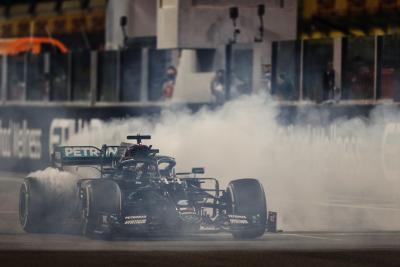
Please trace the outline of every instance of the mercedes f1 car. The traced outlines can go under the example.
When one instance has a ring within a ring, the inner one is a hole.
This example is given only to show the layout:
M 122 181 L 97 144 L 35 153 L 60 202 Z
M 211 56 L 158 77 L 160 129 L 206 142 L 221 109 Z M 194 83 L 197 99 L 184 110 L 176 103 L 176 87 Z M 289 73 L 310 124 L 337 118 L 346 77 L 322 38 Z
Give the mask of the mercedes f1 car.
M 204 168 L 194 168 L 191 173 L 175 173 L 176 162 L 173 157 L 159 155 L 159 151 L 141 143 L 145 139 L 150 139 L 150 136 L 127 136 L 128 140 L 136 140 L 137 144 L 123 143 L 119 146 L 104 146 L 100 149 L 87 146 L 68 146 L 58 147 L 53 155 L 53 166 L 63 171 L 84 166 L 98 169 L 97 177 L 86 178 L 78 177 L 70 189 L 60 188 L 51 188 L 38 177 L 27 177 L 20 188 L 19 216 L 22 227 L 26 232 L 33 233 L 48 232 L 66 225 L 75 225 L 80 232 L 89 237 L 111 238 L 120 235 L 172 235 L 211 232 L 228 232 L 238 239 L 248 239 L 260 237 L 265 232 L 267 217 L 266 199 L 262 185 L 258 180 L 249 178 L 231 181 L 225 190 L 221 190 L 218 180 L 214 178 L 199 178 L 198 175 L 204 173 Z

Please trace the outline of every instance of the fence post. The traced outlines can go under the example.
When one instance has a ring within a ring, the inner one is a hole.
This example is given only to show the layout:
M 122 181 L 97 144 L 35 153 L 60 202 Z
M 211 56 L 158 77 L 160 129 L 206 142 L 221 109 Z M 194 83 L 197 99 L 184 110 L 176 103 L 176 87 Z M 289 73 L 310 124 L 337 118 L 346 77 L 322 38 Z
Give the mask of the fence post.
M 43 72 L 45 80 L 45 84 L 46 88 L 45 93 L 46 93 L 45 97 L 45 101 L 50 101 L 52 93 L 52 88 L 50 80 L 50 67 L 51 69 L 50 63 L 51 65 L 50 59 L 50 55 L 49 53 L 45 53 L 43 56 L 44 61 Z
M 121 63 L 122 65 L 121 58 L 121 51 L 119 48 L 117 51 L 116 68 L 116 101 L 119 102 L 121 101 L 121 79 L 122 75 L 121 70 L 122 68 Z
M 8 57 L 7 55 L 3 55 L 2 58 L 1 78 L 1 101 L 3 105 L 4 105 L 8 97 L 7 94 L 8 80 L 8 76 L 7 74 L 8 70 L 8 66 L 7 61 L 8 63 Z
M 72 101 L 73 97 L 72 80 L 72 63 L 73 65 L 72 58 L 72 53 L 70 52 L 68 53 L 67 64 L 67 73 L 66 77 L 67 87 L 67 99 L 68 101 Z
M 335 73 L 335 87 L 339 89 L 343 96 L 342 72 L 343 68 L 343 62 L 342 64 L 343 58 L 343 54 L 342 50 L 343 46 L 343 39 L 341 38 L 335 38 L 333 41 L 333 66 Z
M 382 36 L 375 36 L 374 55 L 374 96 L 373 94 L 374 101 L 382 97 L 381 89 L 382 73 L 382 47 L 383 43 Z
M 25 53 L 24 56 L 23 73 L 23 90 L 22 101 L 27 101 L 28 99 L 28 65 L 29 54 L 27 53 Z
M 230 100 L 231 94 L 231 89 L 232 69 L 232 43 L 230 42 L 226 45 L 225 50 L 225 84 L 226 100 Z
M 141 85 L 140 100 L 141 102 L 146 101 L 148 101 L 149 81 L 148 83 L 149 75 L 149 47 L 144 47 L 146 48 L 142 48 L 141 55 Z
M 303 84 L 304 78 L 304 42 L 303 38 L 300 42 L 300 56 L 299 61 L 300 59 L 299 66 L 300 70 L 299 71 L 299 80 L 298 78 L 299 86 L 299 101 L 302 101 L 304 98 L 304 82 Z
M 93 106 L 94 106 L 97 100 L 98 76 L 98 52 L 96 51 L 91 51 L 90 54 L 90 105 Z
M 271 51 L 271 91 L 271 95 L 273 95 L 277 94 L 278 89 L 277 86 L 277 75 L 278 71 L 277 67 L 278 59 L 278 42 L 272 42 Z

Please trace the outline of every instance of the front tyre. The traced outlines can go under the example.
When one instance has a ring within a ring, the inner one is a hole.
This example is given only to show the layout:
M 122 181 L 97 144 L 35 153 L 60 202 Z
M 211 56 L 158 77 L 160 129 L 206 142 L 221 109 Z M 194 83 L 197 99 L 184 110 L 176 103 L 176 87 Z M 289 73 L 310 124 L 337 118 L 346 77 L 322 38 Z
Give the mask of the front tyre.
M 111 226 L 108 221 L 104 221 L 104 216 L 108 216 L 112 214 L 119 214 L 121 209 L 121 192 L 119 187 L 115 182 L 108 180 L 98 180 L 87 183 L 84 187 L 85 196 L 82 205 L 82 222 L 81 224 L 82 234 L 90 238 L 99 239 L 112 239 L 112 231 Z
M 267 214 L 266 200 L 263 188 L 260 182 L 256 179 L 247 178 L 249 179 L 242 179 L 231 181 L 228 186 L 227 191 L 227 213 L 230 217 L 231 229 L 231 233 L 235 239 L 253 239 L 262 236 L 264 233 L 266 228 Z

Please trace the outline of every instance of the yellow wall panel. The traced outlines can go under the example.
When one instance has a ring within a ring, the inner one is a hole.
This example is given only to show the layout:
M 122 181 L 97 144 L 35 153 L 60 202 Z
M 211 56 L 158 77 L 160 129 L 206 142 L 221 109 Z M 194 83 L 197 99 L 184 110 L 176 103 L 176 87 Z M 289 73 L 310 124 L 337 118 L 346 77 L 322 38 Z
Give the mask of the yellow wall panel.
M 329 4 L 322 5 L 318 0 L 304 0 L 303 9 L 303 19 L 311 19 L 315 14 L 322 15 L 331 15 L 335 14 L 341 16 L 347 16 L 350 10 L 358 10 L 358 9 L 362 10 L 363 8 L 356 5 L 351 5 L 348 0 L 333 0 L 334 8 L 330 10 L 326 8 Z M 380 10 L 381 6 L 381 1 L 377 0 L 365 0 L 365 10 L 370 14 L 376 13 Z M 400 9 L 400 0 L 395 0 L 397 9 Z M 390 5 L 388 9 L 391 9 Z
M 369 13 L 375 13 L 379 10 L 380 6 L 380 1 L 376 0 L 367 0 L 366 3 L 366 8 Z
M 304 0 L 303 7 L 303 17 L 306 19 L 308 19 L 312 17 L 317 11 L 317 0 Z
M 339 15 L 343 15 L 347 12 L 348 6 L 347 0 L 336 0 L 336 3 L 335 8 L 337 12 Z
M 329 35 L 331 38 L 336 38 L 343 37 L 344 35 L 342 32 L 338 31 L 331 31 Z
M 83 30 L 89 32 L 95 32 L 104 31 L 105 25 L 105 15 L 104 10 L 97 10 L 88 13 L 84 11 L 64 14 L 64 15 L 47 14 L 46 16 L 29 17 L 31 16 L 18 17 L 11 20 L 0 19 L 0 37 L 24 37 L 32 34 L 36 36 L 44 36 L 58 34 L 80 33 Z
M 371 35 L 381 35 L 399 32 L 398 12 L 400 12 L 400 0 L 387 1 L 381 0 L 363 0 L 359 1 L 351 0 L 326 0 L 322 1 L 314 0 L 304 0 L 303 12 L 304 28 L 308 38 L 321 38 L 322 35 L 328 35 L 332 37 L 343 35 L 338 29 L 342 29 L 350 31 L 350 35 L 358 36 Z M 337 25 L 338 27 L 333 26 L 329 28 L 328 24 L 320 25 L 318 21 L 313 19 L 316 15 L 324 18 L 333 25 Z M 382 11 L 383 15 L 387 17 L 382 25 L 372 18 Z M 363 21 L 356 21 L 352 18 L 355 16 Z M 318 25 L 313 28 L 310 25 Z M 368 28 L 368 32 L 364 31 Z

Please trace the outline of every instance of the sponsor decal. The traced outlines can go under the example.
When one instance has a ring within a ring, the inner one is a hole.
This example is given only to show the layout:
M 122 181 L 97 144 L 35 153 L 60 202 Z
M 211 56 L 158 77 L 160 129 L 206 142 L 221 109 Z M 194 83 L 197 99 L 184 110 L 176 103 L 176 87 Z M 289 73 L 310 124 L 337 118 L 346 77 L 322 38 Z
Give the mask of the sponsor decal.
M 125 225 L 135 225 L 146 224 L 147 218 L 147 216 L 145 215 L 141 215 L 139 216 L 126 216 L 125 219 Z
M 101 151 L 93 147 L 64 147 L 60 156 L 62 156 L 66 158 L 92 157 L 95 158 L 99 157 L 101 153 Z M 118 147 L 108 147 L 106 152 L 106 156 L 108 156 L 117 155 L 118 149 Z M 60 157 L 57 155 L 61 153 L 56 153 L 56 158 Z
M 195 211 L 196 210 L 192 207 L 179 207 L 178 209 L 181 215 L 182 213 L 182 215 L 189 214 L 196 214 Z
M 60 119 L 56 118 L 52 120 L 49 131 L 49 152 L 51 155 L 54 151 L 55 147 L 66 144 L 71 137 L 82 131 L 86 129 L 95 129 L 100 128 L 103 122 L 98 119 L 92 119 L 88 121 L 80 119 Z M 85 153 L 83 150 L 81 153 Z M 79 154 L 78 150 L 76 153 Z
M 230 223 L 233 224 L 248 224 L 248 221 L 244 219 L 243 220 L 235 219 L 230 219 Z
M 64 149 L 64 156 L 67 157 L 98 157 L 100 153 L 99 152 L 97 149 L 88 147 L 86 148 L 77 148 L 69 147 Z
M 43 131 L 47 131 L 47 129 L 35 128 L 29 127 L 28 120 L 25 119 L 20 122 L 9 120 L 6 127 L 4 121 L 0 119 L 0 157 L 6 158 L 25 159 L 39 160 L 43 158 L 42 152 L 44 148 L 49 147 L 49 156 L 53 153 L 56 146 L 66 144 L 71 137 L 86 129 L 95 129 L 101 127 L 102 121 L 98 119 L 85 120 L 81 119 L 60 119 L 56 118 L 52 120 L 49 130 L 49 140 L 43 140 Z M 64 156 L 68 154 L 68 157 L 99 157 L 99 151 L 87 148 L 81 148 L 79 149 L 69 149 Z M 111 147 L 107 154 L 113 153 L 115 155 L 118 151 Z M 61 155 L 57 153 L 55 157 L 60 159 Z
M 22 123 L 16 122 L 10 120 L 7 127 L 3 127 L 3 123 L 0 119 L 0 156 L 6 158 L 16 158 L 21 159 L 25 158 L 30 159 L 41 159 L 42 149 L 41 139 L 42 135 L 42 129 L 37 129 L 29 128 L 27 120 L 23 120 Z
M 231 224 L 248 224 L 248 221 L 246 216 L 236 215 L 228 215 L 229 220 Z
M 177 203 L 178 206 L 188 206 L 189 205 L 189 201 L 184 199 L 185 200 L 179 200 Z

